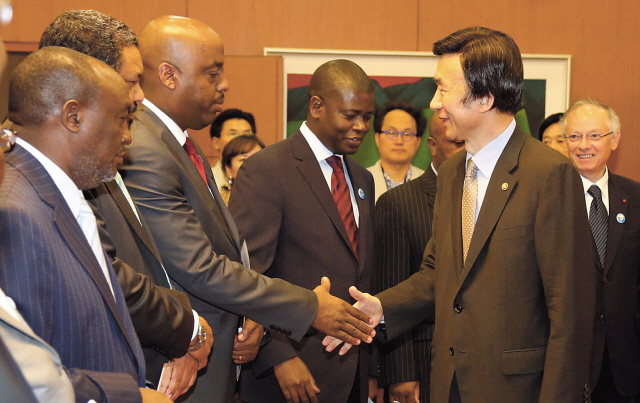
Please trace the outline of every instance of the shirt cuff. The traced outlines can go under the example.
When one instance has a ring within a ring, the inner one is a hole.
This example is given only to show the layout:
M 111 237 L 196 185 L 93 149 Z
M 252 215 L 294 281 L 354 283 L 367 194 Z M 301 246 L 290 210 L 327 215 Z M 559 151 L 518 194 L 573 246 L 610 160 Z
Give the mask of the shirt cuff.
M 197 336 L 199 324 L 199 316 L 195 310 L 192 310 L 194 318 L 194 328 L 192 334 L 191 340 L 192 340 Z

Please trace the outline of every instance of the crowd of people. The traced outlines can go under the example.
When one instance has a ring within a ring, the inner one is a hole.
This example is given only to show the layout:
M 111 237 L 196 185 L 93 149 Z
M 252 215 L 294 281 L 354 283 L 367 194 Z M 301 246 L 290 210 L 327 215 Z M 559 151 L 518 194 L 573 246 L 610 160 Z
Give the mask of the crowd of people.
M 309 83 L 307 118 L 293 135 L 266 148 L 258 136 L 252 113 L 222 107 L 230 86 L 224 71 L 224 42 L 212 28 L 189 17 L 163 16 L 150 21 L 137 36 L 117 19 L 93 10 L 73 10 L 59 15 L 43 33 L 39 48 L 11 72 L 8 119 L 3 123 L 0 184 L 0 400 L 20 402 L 131 402 L 364 403 L 381 398 L 388 403 L 595 402 L 640 403 L 640 184 L 610 172 L 606 164 L 621 138 L 620 120 L 610 106 L 587 98 L 542 122 L 539 141 L 518 128 L 514 116 L 522 107 L 523 68 L 519 48 L 507 34 L 482 27 L 464 28 L 434 43 L 433 52 L 439 57 L 430 117 L 406 102 L 392 102 L 376 107 L 374 87 L 363 68 L 348 60 L 334 60 L 318 66 Z M 367 170 L 352 159 L 372 124 L 380 160 Z M 222 156 L 213 168 L 189 132 L 210 126 L 211 144 Z M 425 135 L 433 161 L 425 171 L 411 164 Z

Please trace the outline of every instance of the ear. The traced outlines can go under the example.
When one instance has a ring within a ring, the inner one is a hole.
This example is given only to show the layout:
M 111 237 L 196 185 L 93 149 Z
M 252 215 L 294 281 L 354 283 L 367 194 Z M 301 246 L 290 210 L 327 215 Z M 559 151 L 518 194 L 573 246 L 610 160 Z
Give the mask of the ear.
M 158 70 L 158 74 L 160 81 L 163 85 L 169 89 L 173 90 L 177 87 L 176 76 L 177 70 L 174 66 L 166 62 L 164 62 L 159 65 Z
M 490 95 L 484 97 L 477 100 L 478 102 L 479 107 L 479 111 L 482 113 L 492 110 L 494 101 L 494 97 L 491 93 Z
M 226 166 L 224 166 L 225 171 L 227 175 L 227 177 L 228 177 L 232 179 L 235 179 L 232 176 L 232 172 L 230 167 Z
M 427 140 L 428 146 L 430 150 L 432 157 L 432 159 L 436 157 L 436 147 L 437 143 L 436 140 L 431 137 L 428 137 Z
M 78 133 L 81 128 L 81 124 L 83 121 L 83 110 L 77 100 L 68 100 L 63 106 L 61 112 L 61 121 L 62 125 L 70 131 L 74 133 Z
M 219 146 L 220 137 L 211 137 L 211 143 L 214 149 L 221 153 L 222 153 L 222 151 Z
M 618 130 L 612 135 L 611 142 L 611 150 L 616 150 L 619 144 L 619 142 L 621 134 L 620 130 Z
M 310 113 L 313 118 L 317 119 L 319 118 L 324 107 L 324 105 L 323 101 L 320 97 L 316 96 L 314 96 L 310 98 L 309 103 L 309 109 Z

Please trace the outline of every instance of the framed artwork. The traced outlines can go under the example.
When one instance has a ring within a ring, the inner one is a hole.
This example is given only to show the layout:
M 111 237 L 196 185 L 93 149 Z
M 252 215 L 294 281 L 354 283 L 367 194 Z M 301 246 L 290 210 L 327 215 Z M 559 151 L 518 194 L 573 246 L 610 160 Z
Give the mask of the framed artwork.
M 433 112 L 428 106 L 437 88 L 433 80 L 439 58 L 430 52 L 351 51 L 339 50 L 264 48 L 264 55 L 283 57 L 284 123 L 283 138 L 293 134 L 306 118 L 307 110 L 307 88 L 312 74 L 318 66 L 328 61 L 336 59 L 348 59 L 360 65 L 371 79 L 374 86 L 376 107 L 391 101 L 404 101 L 424 111 L 428 120 Z M 538 127 L 545 117 L 553 113 L 563 112 L 569 107 L 569 95 L 571 55 L 537 55 L 523 54 L 524 73 L 523 108 L 516 116 L 516 121 L 523 131 L 538 138 Z M 373 165 L 379 158 L 371 129 L 354 158 L 365 167 Z M 431 158 L 426 141 L 423 141 L 413 161 L 414 165 L 424 169 L 430 164 Z

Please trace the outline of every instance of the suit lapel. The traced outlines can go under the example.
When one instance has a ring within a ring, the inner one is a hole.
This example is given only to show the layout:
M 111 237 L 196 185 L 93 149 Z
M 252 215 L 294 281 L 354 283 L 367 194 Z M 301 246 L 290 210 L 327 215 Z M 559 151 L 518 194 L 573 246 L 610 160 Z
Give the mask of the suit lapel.
M 143 227 L 141 223 L 144 223 L 144 219 L 139 211 L 137 211 L 138 216 L 136 216 L 124 194 L 116 182 L 116 181 L 105 182 L 105 186 L 118 207 L 127 221 L 129 225 L 144 244 L 158 261 L 158 262 L 162 262 L 155 244 L 147 232 Z M 134 204 L 134 208 L 138 209 Z M 140 216 L 140 222 L 138 219 Z
M 104 274 L 83 232 L 57 187 L 45 169 L 33 156 L 17 144 L 14 151 L 7 157 L 7 161 L 20 171 L 29 181 L 42 200 L 53 208 L 54 222 L 67 245 L 95 284 L 100 292 L 105 303 L 126 339 L 132 351 L 136 351 L 127 331 L 122 317 L 124 313 L 119 310 L 113 295 Z M 114 288 L 119 286 L 117 281 L 113 284 Z
M 293 148 L 293 156 L 296 160 L 297 168 L 313 192 L 339 233 L 347 244 L 351 249 L 351 243 L 330 190 L 315 155 L 299 130 L 294 135 L 289 138 Z
M 490 179 L 474 230 L 466 260 L 462 271 L 460 284 L 462 284 L 494 229 L 502 213 L 512 191 L 517 185 L 517 178 L 510 173 L 517 165 L 520 152 L 525 140 L 525 135 L 521 133 L 516 129 L 504 149 L 496 164 Z
M 463 249 L 462 248 L 462 223 L 461 212 L 463 187 L 464 183 L 465 163 L 465 159 L 466 153 L 455 154 L 452 158 L 458 158 L 459 160 L 455 165 L 454 171 L 452 172 L 453 176 L 450 180 L 450 197 L 452 214 L 450 218 L 451 222 L 449 227 L 453 229 L 450 234 L 451 238 L 450 242 L 452 246 L 455 263 L 455 267 L 458 277 L 461 275 L 463 267 L 462 260 Z
M 430 212 L 434 210 L 435 195 L 437 191 L 437 177 L 431 168 L 432 167 L 427 167 L 427 170 L 419 177 L 414 180 L 420 180 L 421 186 L 421 191 L 430 197 L 427 198 Z
M 609 180 L 608 184 L 609 192 L 609 213 L 608 230 L 607 243 L 605 257 L 604 278 L 607 278 L 619 246 L 621 237 L 624 227 L 624 223 L 618 223 L 617 218 L 618 214 L 623 214 L 626 218 L 627 214 L 628 196 L 624 190 L 623 184 L 618 181 L 617 175 L 609 173 Z
M 156 128 L 155 133 L 165 144 L 174 157 L 180 164 L 186 172 L 190 179 L 213 214 L 230 241 L 234 241 L 228 226 L 217 203 L 212 194 L 220 196 L 216 186 L 212 187 L 210 192 L 208 187 L 202 179 L 199 172 L 181 145 L 180 145 L 175 137 L 158 117 L 151 111 L 143 105 L 139 105 L 136 117 L 141 120 L 143 124 L 149 128 Z M 203 158 L 206 173 L 208 167 L 208 182 L 216 182 L 209 178 L 212 174 L 211 170 L 207 161 Z M 195 146 L 199 151 L 199 146 Z M 202 153 L 198 151 L 200 154 L 202 159 Z

